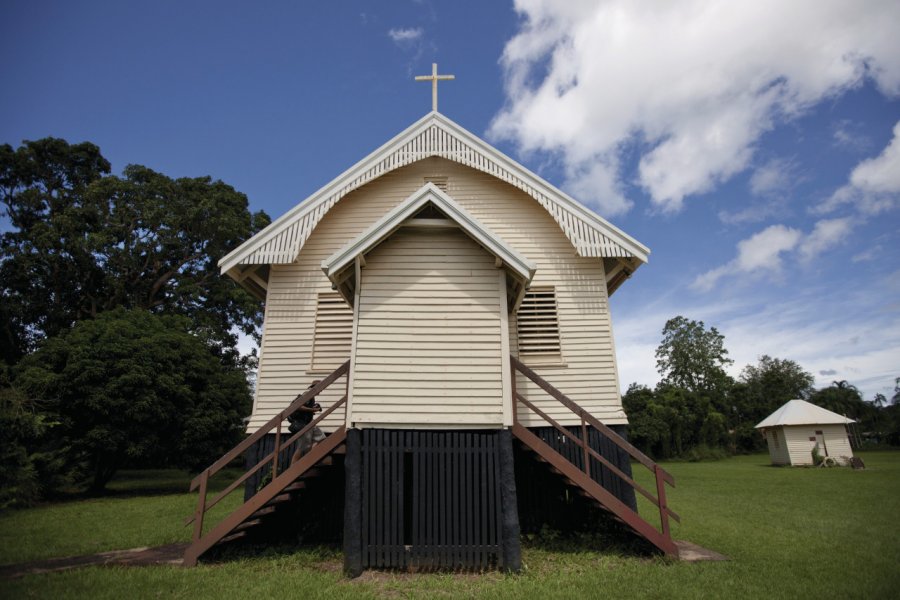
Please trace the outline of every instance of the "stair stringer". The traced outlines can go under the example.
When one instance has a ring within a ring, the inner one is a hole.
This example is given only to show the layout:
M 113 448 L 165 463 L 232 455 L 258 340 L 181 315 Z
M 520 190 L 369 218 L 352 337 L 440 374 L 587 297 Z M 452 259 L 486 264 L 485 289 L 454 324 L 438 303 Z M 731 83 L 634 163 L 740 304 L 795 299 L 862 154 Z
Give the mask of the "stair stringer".
M 677 547 L 671 539 L 663 534 L 615 496 L 592 479 L 542 440 L 520 424 L 514 424 L 511 429 L 514 436 L 534 451 L 573 482 L 586 492 L 606 509 L 615 515 L 639 535 L 644 538 L 665 553 L 677 557 L 678 553 Z
M 186 549 L 183 562 L 184 566 L 195 566 L 202 555 L 225 537 L 257 511 L 282 492 L 288 486 L 330 454 L 346 440 L 346 428 L 342 426 L 316 445 L 299 460 L 290 466 L 256 494 Z

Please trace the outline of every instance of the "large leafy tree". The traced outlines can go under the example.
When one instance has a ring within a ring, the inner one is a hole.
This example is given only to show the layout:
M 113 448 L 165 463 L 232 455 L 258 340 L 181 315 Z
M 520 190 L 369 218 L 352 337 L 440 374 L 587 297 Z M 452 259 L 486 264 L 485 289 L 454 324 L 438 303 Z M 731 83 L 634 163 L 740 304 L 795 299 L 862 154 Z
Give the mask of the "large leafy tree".
M 757 365 L 747 365 L 741 373 L 740 381 L 748 387 L 747 403 L 736 406 L 739 410 L 739 419 L 758 422 L 789 400 L 808 398 L 813 391 L 814 377 L 794 361 L 764 355 L 759 358 Z
M 185 315 L 223 348 L 234 346 L 234 328 L 253 334 L 261 321 L 260 302 L 218 272 L 216 261 L 270 221 L 265 213 L 250 214 L 245 196 L 224 183 L 206 177 L 173 179 L 142 166 L 127 166 L 122 177 L 108 175 L 110 166 L 93 144 L 71 145 L 62 140 L 50 138 L 26 143 L 15 151 L 8 145 L 0 146 L 0 196 L 12 229 L 0 236 L 0 317 L 4 317 L 3 355 L 8 364 L 16 361 L 45 336 L 55 336 L 80 320 L 119 306 Z
M 703 391 L 716 393 L 721 395 L 731 383 L 731 379 L 723 369 L 732 362 L 724 345 L 724 336 L 719 333 L 714 326 L 707 329 L 703 321 L 695 321 L 679 315 L 666 322 L 662 332 L 663 338 L 656 351 L 657 369 L 663 378 L 663 383 L 695 392 Z
M 179 316 L 157 316 L 146 310 L 117 308 L 76 324 L 70 331 L 49 339 L 19 363 L 14 386 L 41 405 L 46 417 L 55 421 L 54 440 L 66 448 L 71 470 L 95 490 L 101 490 L 120 466 L 169 465 L 190 468 L 204 467 L 239 440 L 242 434 L 242 418 L 249 412 L 250 396 L 243 371 L 221 354 L 213 341 L 196 334 L 189 319 Z

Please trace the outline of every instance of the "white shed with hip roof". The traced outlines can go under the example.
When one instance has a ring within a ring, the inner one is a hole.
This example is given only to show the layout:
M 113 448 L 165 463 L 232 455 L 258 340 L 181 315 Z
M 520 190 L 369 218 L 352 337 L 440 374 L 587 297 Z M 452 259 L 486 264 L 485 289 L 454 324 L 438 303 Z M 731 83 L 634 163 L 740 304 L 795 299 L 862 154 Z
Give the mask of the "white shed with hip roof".
M 842 464 L 847 464 L 853 456 L 846 425 L 854 422 L 853 420 L 800 399 L 794 399 L 787 402 L 756 426 L 765 435 L 772 463 L 776 465 L 812 465 L 814 450 L 823 458 L 830 457 Z

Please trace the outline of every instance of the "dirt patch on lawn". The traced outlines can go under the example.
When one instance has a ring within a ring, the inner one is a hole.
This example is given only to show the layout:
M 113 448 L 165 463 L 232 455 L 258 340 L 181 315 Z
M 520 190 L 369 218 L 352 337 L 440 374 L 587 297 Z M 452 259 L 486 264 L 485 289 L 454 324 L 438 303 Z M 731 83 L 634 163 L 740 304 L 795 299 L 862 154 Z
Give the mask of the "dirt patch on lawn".
M 184 552 L 189 544 L 183 543 L 153 547 L 145 547 L 106 552 L 89 555 L 48 559 L 4 566 L 0 566 L 0 578 L 8 579 L 21 577 L 26 575 L 60 571 L 76 568 L 98 565 L 120 565 L 141 566 L 166 564 L 181 565 Z

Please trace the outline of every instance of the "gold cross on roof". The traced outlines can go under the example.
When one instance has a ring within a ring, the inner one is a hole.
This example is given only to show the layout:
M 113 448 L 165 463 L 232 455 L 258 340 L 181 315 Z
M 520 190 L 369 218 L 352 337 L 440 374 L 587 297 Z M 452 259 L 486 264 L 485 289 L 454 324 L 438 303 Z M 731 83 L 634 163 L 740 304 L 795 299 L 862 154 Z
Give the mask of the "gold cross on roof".
M 438 109 L 437 96 L 437 85 L 439 80 L 451 80 L 455 79 L 455 75 L 438 75 L 437 64 L 433 62 L 432 67 L 432 74 L 424 76 L 415 76 L 416 81 L 432 81 L 432 110 L 436 112 Z

